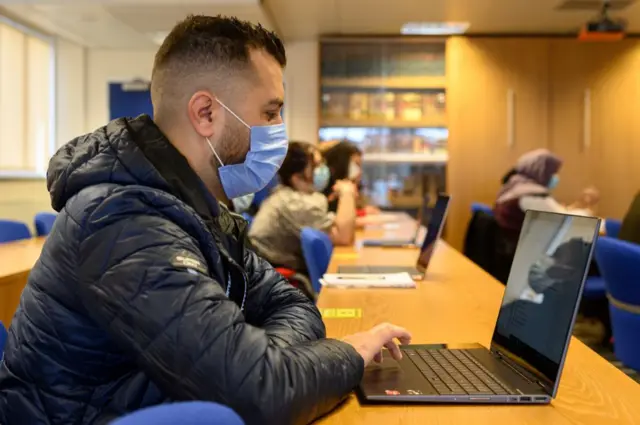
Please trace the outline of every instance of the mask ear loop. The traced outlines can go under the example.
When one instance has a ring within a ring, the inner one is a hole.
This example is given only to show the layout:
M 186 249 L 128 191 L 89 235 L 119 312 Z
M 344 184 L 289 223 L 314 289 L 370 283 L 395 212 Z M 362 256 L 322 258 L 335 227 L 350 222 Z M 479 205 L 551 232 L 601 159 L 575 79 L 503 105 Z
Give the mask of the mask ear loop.
M 207 142 L 212 152 L 222 167 L 224 164 L 221 160 L 217 153 L 213 147 L 208 137 L 204 137 Z
M 231 114 L 239 121 L 248 128 L 250 129 L 251 127 L 242 119 L 234 112 L 218 99 L 216 97 L 216 101 L 227 111 Z

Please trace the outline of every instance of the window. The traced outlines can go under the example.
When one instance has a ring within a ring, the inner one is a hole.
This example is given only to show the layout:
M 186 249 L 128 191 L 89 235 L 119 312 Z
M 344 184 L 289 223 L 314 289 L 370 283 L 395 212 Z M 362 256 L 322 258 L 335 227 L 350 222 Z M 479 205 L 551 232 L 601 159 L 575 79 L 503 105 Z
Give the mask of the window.
M 54 45 L 52 39 L 6 19 L 0 16 L 0 177 L 35 177 L 44 176 L 49 159 L 54 152 L 54 112 Z

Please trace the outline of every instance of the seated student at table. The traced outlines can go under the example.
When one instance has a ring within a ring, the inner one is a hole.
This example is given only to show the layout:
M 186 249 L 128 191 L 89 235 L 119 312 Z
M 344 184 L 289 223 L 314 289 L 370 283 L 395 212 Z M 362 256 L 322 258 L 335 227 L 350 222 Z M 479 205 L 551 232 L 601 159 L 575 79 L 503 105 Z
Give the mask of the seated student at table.
M 544 148 L 525 153 L 518 161 L 513 171 L 501 188 L 494 207 L 494 215 L 500 227 L 509 239 L 517 239 L 524 221 L 525 213 L 528 209 L 543 211 L 565 211 L 567 210 L 552 197 L 551 192 L 559 182 L 558 174 L 562 163 L 561 159 Z
M 329 201 L 329 210 L 334 212 L 337 210 L 339 194 L 335 192 L 334 187 L 336 182 L 342 180 L 349 180 L 355 183 L 359 193 L 361 187 L 362 171 L 362 151 L 353 143 L 346 141 L 341 141 L 327 146 L 322 152 L 327 165 L 332 174 L 328 185 L 324 192 Z M 367 204 L 362 196 L 358 196 L 357 201 L 357 208 L 362 215 L 367 214 L 378 214 L 380 211 L 377 207 Z
M 338 195 L 338 207 L 335 213 L 329 211 L 327 199 L 321 192 L 329 182 L 329 172 L 318 149 L 312 144 L 301 142 L 290 142 L 286 157 L 278 173 L 281 183 L 263 203 L 254 220 L 249 233 L 250 240 L 255 249 L 274 266 L 287 268 L 306 274 L 306 268 L 301 246 L 300 234 L 302 227 L 311 227 L 328 233 L 335 245 L 352 245 L 355 235 L 355 222 L 356 214 L 355 203 L 356 189 L 354 184 L 348 180 L 334 182 L 334 189 Z
M 0 423 L 7 425 L 107 424 L 123 414 L 146 407 L 183 399 L 219 402 L 234 409 L 247 424 L 306 424 L 335 407 L 362 380 L 364 367 L 387 346 L 398 359 L 399 353 L 394 337 L 406 342 L 410 337 L 404 329 L 385 324 L 341 340 L 327 339 L 321 316 L 314 304 L 243 243 L 247 223 L 218 204 L 259 190 L 274 176 L 285 156 L 288 143 L 280 112 L 284 99 L 283 74 L 286 58 L 282 40 L 261 26 L 226 17 L 189 16 L 171 31 L 156 54 L 151 83 L 154 120 L 145 115 L 135 118 L 120 118 L 61 147 L 48 164 L 47 183 L 54 209 L 60 213 L 33 269 L 12 322 L 0 368 Z
M 640 192 L 638 192 L 631 204 L 627 212 L 622 221 L 622 224 L 619 235 L 619 239 L 636 244 L 640 244 Z

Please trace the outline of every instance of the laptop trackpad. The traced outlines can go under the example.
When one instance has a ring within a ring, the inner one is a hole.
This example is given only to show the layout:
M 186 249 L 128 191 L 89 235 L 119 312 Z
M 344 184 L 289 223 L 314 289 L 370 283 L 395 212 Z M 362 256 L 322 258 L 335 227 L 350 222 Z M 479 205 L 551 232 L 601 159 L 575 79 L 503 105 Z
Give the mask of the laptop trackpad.
M 377 364 L 373 363 L 367 367 L 360 387 L 366 396 L 389 396 L 412 395 L 429 395 L 438 394 L 435 390 L 422 375 L 422 374 L 406 355 L 398 362 L 391 358 L 385 350 L 383 363 Z

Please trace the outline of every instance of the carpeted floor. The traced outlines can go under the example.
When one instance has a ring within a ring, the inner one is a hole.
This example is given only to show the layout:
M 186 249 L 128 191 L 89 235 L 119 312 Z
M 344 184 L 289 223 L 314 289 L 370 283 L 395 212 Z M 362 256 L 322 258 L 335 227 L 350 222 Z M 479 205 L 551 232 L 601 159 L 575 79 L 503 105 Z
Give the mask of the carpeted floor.
M 603 346 L 600 342 L 602 338 L 604 331 L 602 324 L 600 322 L 579 317 L 575 325 L 574 332 L 574 336 L 579 339 L 615 366 L 640 384 L 640 373 L 632 369 L 625 367 L 621 362 L 616 359 L 611 346 Z

